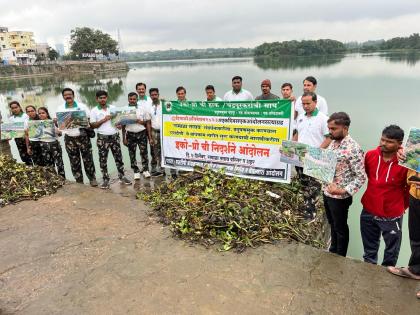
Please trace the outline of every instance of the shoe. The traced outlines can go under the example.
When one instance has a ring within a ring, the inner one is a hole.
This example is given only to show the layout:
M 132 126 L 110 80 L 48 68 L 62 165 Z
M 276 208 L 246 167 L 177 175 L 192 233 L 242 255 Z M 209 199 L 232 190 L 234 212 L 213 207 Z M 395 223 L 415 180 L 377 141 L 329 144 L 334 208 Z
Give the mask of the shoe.
M 154 177 L 158 177 L 163 175 L 163 172 L 159 171 L 152 171 L 151 176 Z
M 140 173 L 134 173 L 134 180 L 140 180 L 141 176 Z
M 108 189 L 110 188 L 109 184 L 109 180 L 108 179 L 104 179 L 104 180 L 100 187 L 102 189 Z
M 148 172 L 150 171 L 145 171 L 144 170 L 143 175 L 145 178 L 148 178 L 152 175 Z
M 132 183 L 131 180 L 130 180 L 125 176 L 124 176 L 119 179 L 120 183 L 127 184 L 125 185 L 130 185 Z
M 94 180 L 90 180 L 90 186 L 93 187 L 97 187 L 98 185 L 97 181 L 95 180 L 97 179 L 92 179 Z

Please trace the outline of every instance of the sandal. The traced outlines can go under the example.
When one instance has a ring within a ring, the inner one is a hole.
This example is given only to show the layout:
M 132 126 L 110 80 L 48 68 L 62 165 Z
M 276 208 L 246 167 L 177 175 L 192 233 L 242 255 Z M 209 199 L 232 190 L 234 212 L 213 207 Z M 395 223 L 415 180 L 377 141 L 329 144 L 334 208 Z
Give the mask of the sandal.
M 387 266 L 387 271 L 393 274 L 398 276 L 412 279 L 416 280 L 420 280 L 420 276 L 416 275 L 409 271 L 410 270 L 406 267 L 397 267 L 389 266 L 388 268 Z

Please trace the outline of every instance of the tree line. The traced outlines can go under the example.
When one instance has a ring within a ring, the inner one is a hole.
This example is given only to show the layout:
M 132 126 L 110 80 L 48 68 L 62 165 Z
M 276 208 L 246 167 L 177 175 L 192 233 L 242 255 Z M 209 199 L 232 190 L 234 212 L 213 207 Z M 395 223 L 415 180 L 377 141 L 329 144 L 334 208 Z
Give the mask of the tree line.
M 397 37 L 386 40 L 369 41 L 361 43 L 355 42 L 344 43 L 336 40 L 326 39 L 295 41 L 297 40 L 279 42 L 267 43 L 255 47 L 254 54 L 256 57 L 265 56 L 274 57 L 291 55 L 298 56 L 321 55 L 341 54 L 348 52 L 368 52 L 386 50 L 411 50 L 420 49 L 420 37 L 418 33 L 415 33 L 407 37 Z

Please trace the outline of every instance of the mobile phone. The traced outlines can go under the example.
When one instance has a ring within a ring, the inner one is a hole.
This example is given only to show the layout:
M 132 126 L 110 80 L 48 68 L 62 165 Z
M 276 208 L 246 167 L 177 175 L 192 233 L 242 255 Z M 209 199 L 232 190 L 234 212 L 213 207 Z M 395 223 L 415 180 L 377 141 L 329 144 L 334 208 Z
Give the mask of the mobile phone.
M 410 176 L 408 179 L 408 181 L 419 182 L 420 182 L 420 177 L 418 176 L 412 175 L 414 176 Z

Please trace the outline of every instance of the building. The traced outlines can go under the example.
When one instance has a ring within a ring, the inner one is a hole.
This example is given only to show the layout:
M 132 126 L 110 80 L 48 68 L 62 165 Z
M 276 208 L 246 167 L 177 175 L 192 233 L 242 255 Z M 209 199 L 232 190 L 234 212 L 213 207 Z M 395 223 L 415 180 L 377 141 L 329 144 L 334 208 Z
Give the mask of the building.
M 36 55 L 41 56 L 45 57 L 43 58 L 48 58 L 48 55 L 50 47 L 48 44 L 49 43 L 36 43 L 35 47 L 35 51 Z
M 0 49 L 0 64 L 7 65 L 13 65 L 17 64 L 17 55 L 15 50 L 11 48 L 7 48 L 5 49 Z
M 18 63 L 21 64 L 31 64 L 35 62 L 35 53 L 36 45 L 33 36 L 34 36 L 33 32 L 19 31 L 9 31 L 7 27 L 0 27 L 0 59 L 5 63 L 4 61 L 14 59 L 10 57 L 15 56 Z

